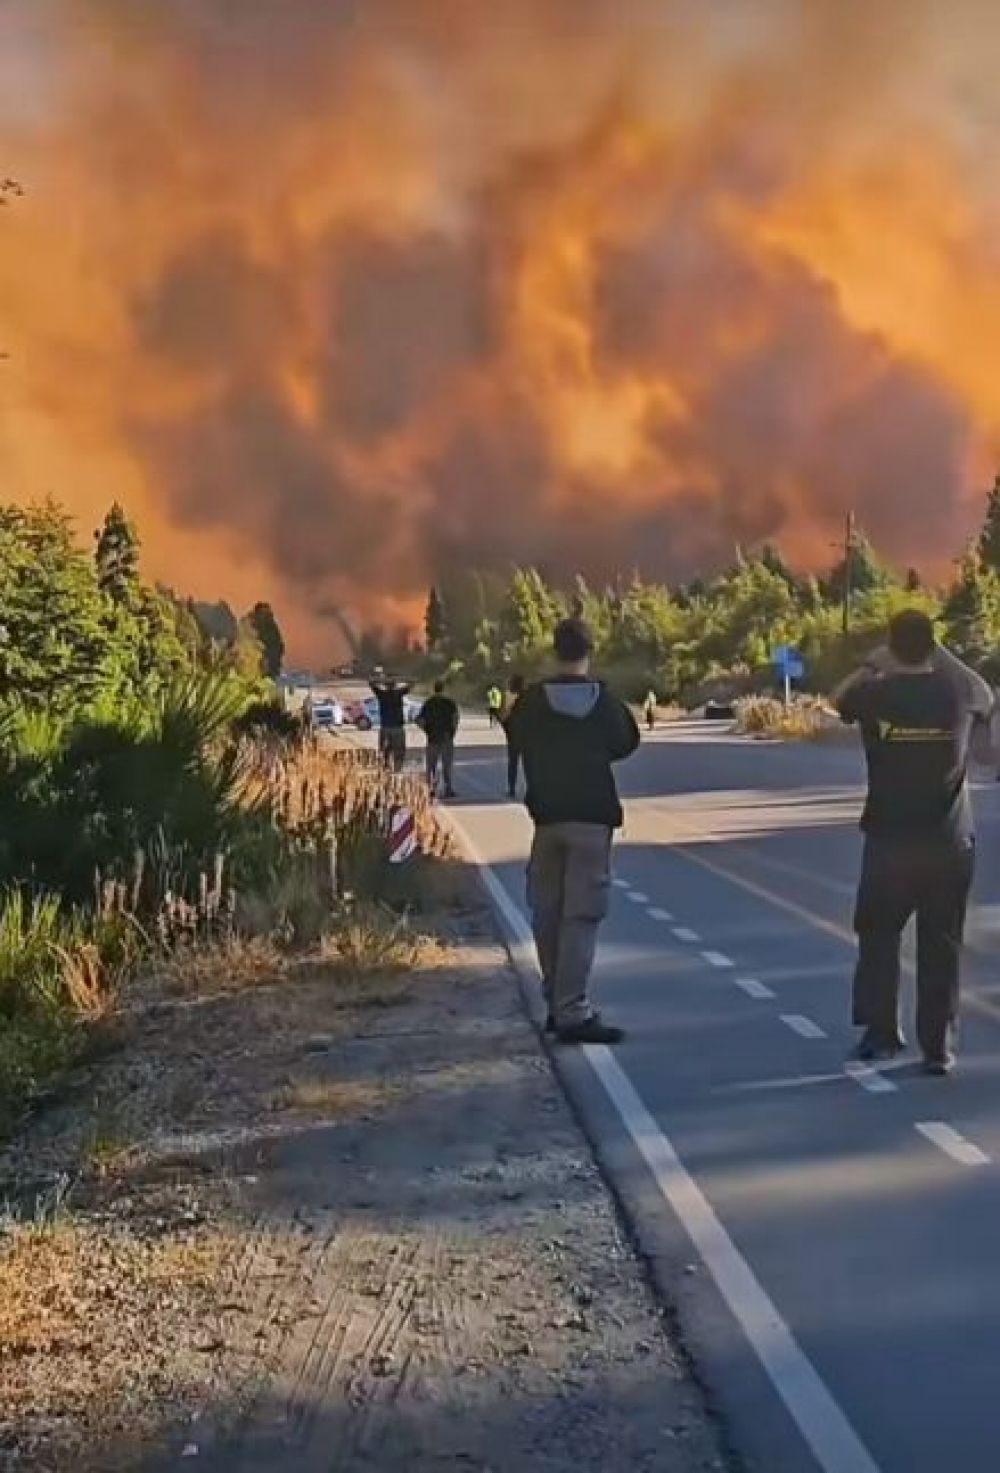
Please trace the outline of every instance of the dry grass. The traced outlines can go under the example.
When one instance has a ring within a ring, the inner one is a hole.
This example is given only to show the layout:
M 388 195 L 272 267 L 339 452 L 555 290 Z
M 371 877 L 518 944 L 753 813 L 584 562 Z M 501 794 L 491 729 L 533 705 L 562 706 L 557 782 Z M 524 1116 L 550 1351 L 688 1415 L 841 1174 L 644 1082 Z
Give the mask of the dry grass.
M 408 918 L 378 904 L 355 904 L 346 910 L 341 921 L 324 940 L 323 955 L 337 973 L 352 980 L 373 975 L 381 977 L 414 971 L 428 962 L 429 954 L 438 944 L 414 929 Z
M 193 1369 L 202 1366 L 212 1338 L 207 1325 L 214 1284 L 233 1245 L 222 1235 L 194 1226 L 169 1238 L 145 1236 L 121 1224 L 110 1227 L 63 1214 L 46 1224 L 8 1224 L 0 1240 L 0 1463 L 4 1448 L 16 1448 L 17 1466 L 41 1470 L 106 1470 L 115 1465 L 108 1449 L 114 1445 L 118 1456 L 161 1428 L 165 1408 L 194 1407 L 202 1382 Z M 139 1359 L 133 1349 L 140 1338 L 145 1352 Z
M 350 1081 L 311 1076 L 298 1079 L 278 1091 L 271 1105 L 277 1111 L 284 1111 L 332 1122 L 354 1119 L 370 1118 L 377 1112 L 390 1106 L 398 1098 L 398 1091 L 384 1081 L 373 1079 Z
M 831 724 L 831 717 L 821 702 L 808 698 L 797 698 L 788 706 L 776 698 L 763 696 L 750 696 L 736 702 L 734 730 L 741 734 L 762 738 L 777 738 L 789 740 L 810 741 L 820 739 Z
M 158 959 L 153 969 L 155 978 L 166 993 L 177 996 L 204 996 L 241 991 L 274 983 L 288 974 L 289 959 L 269 936 L 236 937 L 207 946 L 180 950 Z

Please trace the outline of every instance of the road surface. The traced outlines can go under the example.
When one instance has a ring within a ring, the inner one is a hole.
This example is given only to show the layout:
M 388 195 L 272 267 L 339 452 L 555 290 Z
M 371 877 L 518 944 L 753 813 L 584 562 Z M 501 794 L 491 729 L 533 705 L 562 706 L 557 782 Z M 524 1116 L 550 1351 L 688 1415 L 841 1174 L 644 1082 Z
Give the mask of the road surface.
M 566 1080 L 606 1169 L 677 1309 L 697 1363 L 729 1423 L 736 1449 L 760 1473 L 992 1473 L 1000 1464 L 1000 983 L 995 960 L 1000 929 L 1000 786 L 976 784 L 980 853 L 959 1071 L 949 1080 L 925 1079 L 910 1062 L 880 1071 L 847 1072 L 851 900 L 859 862 L 860 755 L 855 750 L 748 743 L 710 726 L 688 723 L 655 734 L 620 772 L 628 823 L 616 849 L 613 906 L 603 933 L 594 991 L 604 1013 L 629 1031 L 620 1049 L 557 1050 Z M 505 801 L 502 750 L 475 720 L 464 727 L 455 818 L 483 863 L 521 966 L 529 966 L 522 881 L 531 828 L 522 809 Z

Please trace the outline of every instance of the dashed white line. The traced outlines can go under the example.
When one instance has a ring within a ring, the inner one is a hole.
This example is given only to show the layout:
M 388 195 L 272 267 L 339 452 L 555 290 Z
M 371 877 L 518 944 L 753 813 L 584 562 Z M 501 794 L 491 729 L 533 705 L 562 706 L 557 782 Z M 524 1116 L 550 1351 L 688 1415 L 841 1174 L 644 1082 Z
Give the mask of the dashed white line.
M 680 941 L 687 944 L 694 944 L 699 942 L 701 938 L 697 932 L 683 927 L 674 927 L 672 932 L 675 938 Z
M 626 898 L 631 902 L 642 905 L 647 905 L 649 902 L 649 896 L 640 891 L 630 889 L 627 893 Z
M 612 882 L 613 887 L 622 890 L 628 890 L 630 887 L 627 881 L 619 878 L 613 878 L 611 884 Z
M 944 1121 L 915 1122 L 916 1130 L 954 1160 L 965 1166 L 989 1164 L 989 1156 Z
M 670 912 L 656 907 L 650 907 L 647 912 L 650 918 L 659 922 L 672 922 L 674 918 Z
M 708 950 L 701 953 L 704 960 L 710 965 L 718 969 L 732 969 L 735 965 L 731 958 L 719 952 Z
M 774 999 L 775 994 L 770 988 L 756 979 L 748 978 L 734 978 L 735 984 L 750 997 L 756 1000 Z
M 809 1039 L 819 1039 L 827 1036 L 824 1030 L 812 1020 L 803 1015 L 791 1014 L 782 1014 L 780 1020 L 801 1037 Z
M 607 1047 L 585 1045 L 584 1052 L 649 1169 L 662 1196 L 673 1209 L 812 1452 L 822 1473 L 879 1473 L 879 1468 L 761 1285 L 668 1138 L 644 1106 L 631 1083 Z M 538 976 L 528 924 L 494 871 L 478 851 L 461 822 L 453 815 L 452 820 L 509 931 L 512 958 L 521 974 L 536 983 Z
M 860 1061 L 849 1061 L 844 1066 L 845 1074 L 856 1082 L 860 1087 L 873 1094 L 883 1094 L 897 1091 L 897 1085 L 873 1067 Z

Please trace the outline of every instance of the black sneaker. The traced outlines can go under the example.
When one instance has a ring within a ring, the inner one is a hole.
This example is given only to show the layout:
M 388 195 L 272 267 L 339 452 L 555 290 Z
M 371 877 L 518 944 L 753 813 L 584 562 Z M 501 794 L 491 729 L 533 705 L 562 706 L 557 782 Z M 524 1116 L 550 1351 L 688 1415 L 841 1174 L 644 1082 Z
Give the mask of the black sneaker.
M 929 1076 L 938 1077 L 946 1077 L 952 1072 L 955 1066 L 955 1057 L 950 1051 L 942 1055 L 933 1055 L 925 1056 L 923 1062 L 923 1072 Z
M 868 1028 L 852 1054 L 853 1059 L 863 1062 L 885 1062 L 893 1059 L 906 1048 L 906 1041 L 899 1032 L 889 1037 L 882 1036 L 875 1030 Z
M 606 1024 L 596 1015 L 579 1024 L 568 1027 L 557 1028 L 556 1034 L 560 1042 L 567 1044 L 618 1044 L 626 1036 L 621 1028 Z

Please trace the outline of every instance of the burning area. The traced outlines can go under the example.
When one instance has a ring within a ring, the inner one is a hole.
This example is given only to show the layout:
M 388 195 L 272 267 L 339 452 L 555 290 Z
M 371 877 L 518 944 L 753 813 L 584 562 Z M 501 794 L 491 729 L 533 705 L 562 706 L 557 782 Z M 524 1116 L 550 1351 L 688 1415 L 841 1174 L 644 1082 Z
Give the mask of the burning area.
M 734 0 L 717 9 L 689 0 L 295 0 L 7 0 L 0 10 L 0 166 L 26 188 L 0 220 L 0 465 L 6 497 L 63 499 L 88 525 L 117 497 L 143 521 L 152 572 L 195 593 L 246 602 L 264 592 L 283 609 L 301 650 L 326 648 L 331 604 L 390 624 L 406 618 L 445 569 L 523 560 L 596 579 L 633 568 L 675 579 L 720 564 L 736 544 L 776 539 L 791 557 L 817 566 L 852 507 L 885 555 L 932 569 L 960 551 L 999 448 L 1000 392 L 990 361 L 1000 322 L 993 64 L 1000 17 L 989 1 Z

